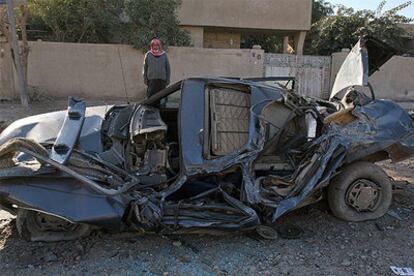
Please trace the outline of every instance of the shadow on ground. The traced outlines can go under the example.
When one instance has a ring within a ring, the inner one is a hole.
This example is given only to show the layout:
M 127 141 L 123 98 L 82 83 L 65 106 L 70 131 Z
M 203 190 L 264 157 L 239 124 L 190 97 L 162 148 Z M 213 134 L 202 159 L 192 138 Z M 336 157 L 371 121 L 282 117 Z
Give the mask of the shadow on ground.
M 75 275 L 98 274 L 183 275 L 243 275 L 247 274 L 270 275 L 385 275 L 390 274 L 389 265 L 406 266 L 412 265 L 414 249 L 414 220 L 413 211 L 414 194 L 410 192 L 401 192 L 396 194 L 392 209 L 393 213 L 376 221 L 361 223 L 349 223 L 338 220 L 331 216 L 322 204 L 306 208 L 290 214 L 273 226 L 277 228 L 288 223 L 293 223 L 304 229 L 304 234 L 297 239 L 262 240 L 249 234 L 230 234 L 219 236 L 197 235 L 164 236 L 136 234 L 131 232 L 115 234 L 96 232 L 89 237 L 80 241 L 51 243 L 29 243 L 18 238 L 12 218 L 2 222 L 0 256 L 0 268 L 3 274 L 17 275 L 28 274 L 35 275 L 52 274 Z

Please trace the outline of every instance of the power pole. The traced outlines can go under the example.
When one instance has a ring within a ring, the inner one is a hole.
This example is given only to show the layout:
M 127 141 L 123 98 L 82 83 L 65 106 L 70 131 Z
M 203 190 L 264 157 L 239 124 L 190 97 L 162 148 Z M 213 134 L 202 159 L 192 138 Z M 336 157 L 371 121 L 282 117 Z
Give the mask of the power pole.
M 16 25 L 14 11 L 14 5 L 13 0 L 6 0 L 8 20 L 11 34 L 10 37 L 11 41 L 10 41 L 13 51 L 13 56 L 14 64 L 16 69 L 19 86 L 20 94 L 21 104 L 26 107 L 29 105 L 29 101 L 27 83 L 26 76 L 25 76 L 21 60 L 18 42 L 16 29 Z

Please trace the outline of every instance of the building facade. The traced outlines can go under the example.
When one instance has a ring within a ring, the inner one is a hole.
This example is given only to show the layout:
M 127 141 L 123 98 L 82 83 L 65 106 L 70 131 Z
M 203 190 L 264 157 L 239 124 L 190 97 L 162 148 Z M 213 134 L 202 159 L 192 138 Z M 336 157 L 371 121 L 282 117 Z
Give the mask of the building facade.
M 311 29 L 312 4 L 313 0 L 204 0 L 182 0 L 182 4 L 178 14 L 181 26 L 190 33 L 193 45 L 196 47 L 211 48 L 240 48 L 242 34 L 259 33 L 263 33 L 271 35 L 281 35 L 285 37 L 284 42 L 284 48 L 286 52 L 288 48 L 288 42 L 293 40 L 295 53 L 302 54 L 306 33 Z
M 404 51 L 412 56 L 414 56 L 414 24 L 400 24 L 398 25 L 406 31 L 406 33 L 404 36 Z

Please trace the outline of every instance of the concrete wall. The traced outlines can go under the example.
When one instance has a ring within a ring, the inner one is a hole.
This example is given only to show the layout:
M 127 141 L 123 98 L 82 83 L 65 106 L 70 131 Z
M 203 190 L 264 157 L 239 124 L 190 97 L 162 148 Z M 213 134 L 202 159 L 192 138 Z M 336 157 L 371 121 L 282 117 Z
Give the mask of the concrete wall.
M 380 68 L 380 71 L 375 72 L 370 78 L 370 81 L 378 98 L 382 98 L 391 99 L 400 103 L 405 107 L 409 109 L 414 109 L 414 79 L 413 75 L 414 69 L 414 57 L 409 57 L 395 56 Z M 332 59 L 331 86 L 332 86 L 339 68 L 347 56 L 347 52 L 342 52 L 333 54 Z
M 370 80 L 378 98 L 389 98 L 399 102 L 412 102 L 412 110 L 414 106 L 414 57 L 406 57 L 396 56 L 381 67 L 381 70 L 373 74 Z
M 192 47 L 203 48 L 204 38 L 204 29 L 203 27 L 185 26 L 180 26 L 189 33 L 191 40 Z
M 236 49 L 240 48 L 241 42 L 241 34 L 236 32 L 212 31 L 214 30 L 205 30 L 204 34 L 203 47 L 206 48 L 213 48 L 232 49 Z
M 126 45 L 57 43 L 51 42 L 30 42 L 31 51 L 29 57 L 29 85 L 37 88 L 41 93 L 55 97 L 66 97 L 70 95 L 86 98 L 124 98 L 127 93 L 131 99 L 137 100 L 144 97 L 145 91 L 142 76 L 143 53 Z M 297 76 L 300 93 L 322 97 L 327 96 L 327 83 L 332 83 L 340 66 L 346 57 L 347 52 L 333 54 L 331 63 L 329 57 L 317 57 L 264 54 L 263 50 L 235 49 L 215 49 L 170 47 L 168 51 L 172 67 L 172 82 L 190 77 L 205 76 L 254 77 L 282 75 Z M 414 57 L 394 57 L 372 76 L 371 81 L 378 97 L 392 99 L 410 105 L 406 108 L 414 109 Z M 14 85 L 15 78 L 10 72 L 14 72 L 9 53 L 1 50 L 4 45 L 0 45 L 0 98 L 18 97 L 18 92 Z M 330 75 L 326 71 L 331 70 Z
M 9 99 L 13 98 L 15 94 L 15 90 L 14 69 L 9 45 L 5 41 L 5 39 L 0 36 L 0 100 L 5 99 Z
M 204 26 L 249 29 L 286 30 L 298 30 L 309 30 L 311 26 L 312 0 L 218 0 L 182 0 L 182 6 L 178 13 L 181 24 L 189 26 Z
M 36 87 L 45 94 L 57 97 L 66 97 L 70 95 L 86 98 L 122 98 L 127 93 L 131 99 L 139 99 L 145 96 L 145 88 L 142 77 L 142 66 L 144 56 L 142 52 L 125 45 L 57 43 L 51 42 L 30 42 L 31 51 L 29 57 L 29 85 Z M 220 76 L 261 77 L 263 73 L 263 66 L 264 54 L 263 50 L 215 49 L 169 47 L 168 52 L 172 68 L 172 81 L 177 81 L 188 77 L 207 76 Z
M 99 97 L 106 98 L 114 96 L 123 97 L 126 90 L 129 95 L 134 96 L 138 96 L 143 88 L 139 85 L 142 81 L 140 71 L 143 61 L 143 55 L 137 53 L 131 48 L 127 46 L 97 45 L 45 42 L 32 42 L 30 45 L 28 76 L 29 85 L 39 88 L 43 93 L 57 97 L 65 97 L 71 95 L 83 97 L 87 98 L 92 97 Z M 125 86 L 124 84 L 122 71 L 125 75 Z

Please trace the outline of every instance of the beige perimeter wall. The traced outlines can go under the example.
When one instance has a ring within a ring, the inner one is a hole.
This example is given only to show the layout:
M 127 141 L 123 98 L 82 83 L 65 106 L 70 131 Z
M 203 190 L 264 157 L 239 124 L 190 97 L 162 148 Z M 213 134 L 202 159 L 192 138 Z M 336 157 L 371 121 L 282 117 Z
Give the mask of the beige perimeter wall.
M 120 99 L 125 97 L 126 92 L 133 101 L 145 97 L 145 87 L 143 83 L 142 74 L 143 53 L 125 45 L 74 44 L 68 43 L 38 42 L 30 42 L 31 51 L 29 57 L 29 85 L 36 87 L 46 96 L 60 97 L 75 96 L 87 99 L 102 98 Z M 326 93 L 325 89 L 315 89 L 315 83 L 332 83 L 340 66 L 348 53 L 337 53 L 333 55 L 331 63 L 331 74 L 323 74 L 324 70 L 329 67 L 329 56 L 324 64 L 316 62 L 322 57 L 309 57 L 311 62 L 305 62 L 300 67 L 312 72 L 311 77 L 307 83 L 300 80 L 307 76 L 290 71 L 297 67 L 282 59 L 277 63 L 268 60 L 275 55 L 266 54 L 266 59 L 263 50 L 233 49 L 176 48 L 171 47 L 168 51 L 172 67 L 172 82 L 189 77 L 206 76 L 259 77 L 264 76 L 266 67 L 266 76 L 281 75 L 292 75 L 298 78 L 299 86 L 302 82 L 301 93 L 317 96 L 324 97 Z M 402 102 L 408 109 L 414 109 L 414 57 L 393 57 L 393 58 L 371 77 L 371 81 L 378 98 L 387 98 Z M 11 59 L 2 53 L 0 60 L 0 98 L 18 97 L 18 87 L 8 81 L 14 82 L 16 78 L 8 74 L 12 68 L 11 64 L 4 64 Z M 270 67 L 284 67 L 289 73 L 277 71 L 268 73 Z
M 142 52 L 125 45 L 81 44 L 44 42 L 30 42 L 31 51 L 29 57 L 29 85 L 36 87 L 45 94 L 57 97 L 66 97 L 70 95 L 85 98 L 123 98 L 126 91 L 131 99 L 142 99 L 145 95 L 145 88 L 142 77 L 142 67 L 144 55 Z M 220 76 L 261 77 L 263 73 L 264 50 L 218 49 L 213 49 L 170 47 L 168 53 L 172 68 L 172 82 L 189 77 L 206 76 Z

